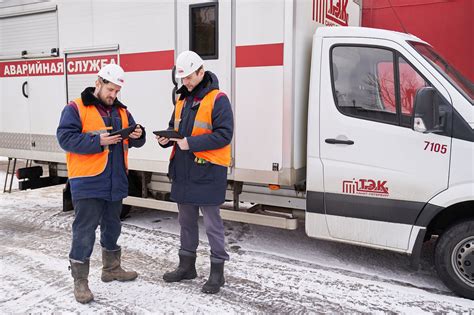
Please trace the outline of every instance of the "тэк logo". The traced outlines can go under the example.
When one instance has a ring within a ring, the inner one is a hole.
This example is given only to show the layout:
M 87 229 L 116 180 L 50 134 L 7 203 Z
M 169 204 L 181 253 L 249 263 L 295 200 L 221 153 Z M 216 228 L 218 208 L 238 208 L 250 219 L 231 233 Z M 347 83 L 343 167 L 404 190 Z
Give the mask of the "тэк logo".
M 387 185 L 387 181 L 367 179 L 360 179 L 356 180 L 354 179 L 352 180 L 344 180 L 342 190 L 343 188 L 343 193 L 364 195 L 389 196 L 389 188 L 385 185 Z
M 312 20 L 327 26 L 333 26 L 337 25 L 342 26 L 348 26 L 349 15 L 347 11 L 347 8 L 349 0 L 314 0 L 313 3 Z

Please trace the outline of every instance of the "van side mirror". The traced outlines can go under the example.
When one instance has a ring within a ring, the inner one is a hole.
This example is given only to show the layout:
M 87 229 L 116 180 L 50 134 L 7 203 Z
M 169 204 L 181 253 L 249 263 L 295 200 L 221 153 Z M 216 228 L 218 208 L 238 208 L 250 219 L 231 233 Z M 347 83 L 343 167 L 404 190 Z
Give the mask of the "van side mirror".
M 414 114 L 412 128 L 416 131 L 426 133 L 437 132 L 442 131 L 442 126 L 440 126 L 440 112 L 439 108 L 440 102 L 440 97 L 437 92 L 433 87 L 423 87 L 418 90 L 415 96 L 414 105 Z

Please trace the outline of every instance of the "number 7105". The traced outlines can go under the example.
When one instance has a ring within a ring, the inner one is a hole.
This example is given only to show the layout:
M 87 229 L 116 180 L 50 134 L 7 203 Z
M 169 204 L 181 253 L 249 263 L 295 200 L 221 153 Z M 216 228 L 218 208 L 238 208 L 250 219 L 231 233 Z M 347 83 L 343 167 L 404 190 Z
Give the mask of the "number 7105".
M 447 152 L 447 145 L 441 145 L 441 144 L 428 141 L 424 141 L 425 143 L 426 144 L 424 149 L 425 151 L 438 152 L 442 154 L 446 154 Z

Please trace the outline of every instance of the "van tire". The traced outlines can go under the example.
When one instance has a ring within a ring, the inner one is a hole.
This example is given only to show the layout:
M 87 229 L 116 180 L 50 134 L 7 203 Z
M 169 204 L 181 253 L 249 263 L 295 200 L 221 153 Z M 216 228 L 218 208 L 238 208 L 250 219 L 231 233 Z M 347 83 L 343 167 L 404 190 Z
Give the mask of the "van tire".
M 455 224 L 446 229 L 440 236 L 436 245 L 435 252 L 435 267 L 438 275 L 447 287 L 459 295 L 466 298 L 474 299 L 474 220 L 467 221 Z

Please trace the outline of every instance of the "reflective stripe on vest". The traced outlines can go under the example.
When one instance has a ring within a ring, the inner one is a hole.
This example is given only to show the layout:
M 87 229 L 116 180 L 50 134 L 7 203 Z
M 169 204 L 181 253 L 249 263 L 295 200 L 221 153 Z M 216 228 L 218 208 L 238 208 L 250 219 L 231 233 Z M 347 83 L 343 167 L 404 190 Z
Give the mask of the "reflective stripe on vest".
M 70 152 L 66 153 L 67 166 L 68 170 L 68 177 L 71 179 L 81 177 L 92 177 L 100 174 L 105 170 L 108 160 L 108 156 L 109 150 L 107 145 L 102 152 L 93 154 L 78 154 Z M 85 133 L 95 135 L 107 132 L 112 127 L 107 127 L 96 106 L 85 106 L 83 103 L 81 97 L 73 101 L 77 106 L 82 126 L 82 133 Z M 125 109 L 119 107 L 118 109 L 122 122 L 122 128 L 128 128 L 128 117 Z M 124 152 L 124 162 L 126 170 L 128 169 L 128 139 L 122 141 Z
M 212 112 L 215 104 L 215 100 L 220 91 L 216 89 L 208 93 L 201 101 L 195 119 L 192 132 L 192 136 L 195 136 L 212 133 L 213 129 L 212 122 Z M 229 167 L 231 163 L 231 146 L 229 144 L 221 148 L 207 151 L 193 152 L 196 157 L 203 159 L 214 164 Z M 179 132 L 179 125 L 181 121 L 181 114 L 185 101 L 183 100 L 178 100 L 175 109 L 175 118 L 174 129 Z M 174 158 L 175 148 L 174 146 L 170 159 Z

